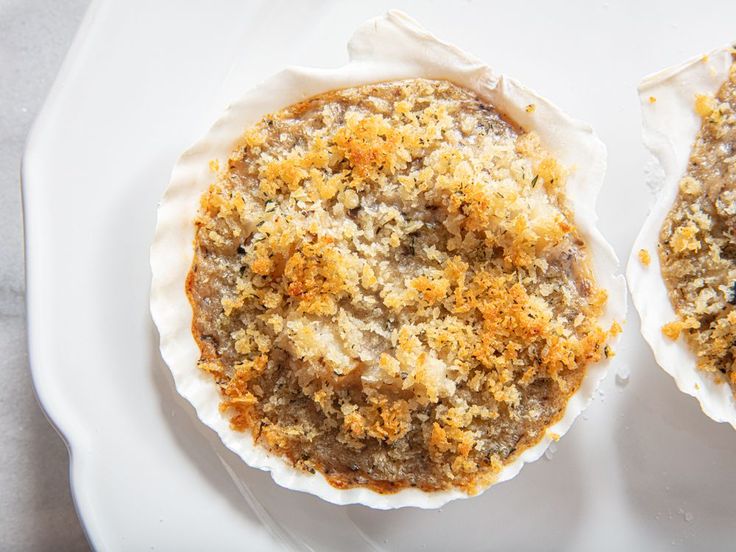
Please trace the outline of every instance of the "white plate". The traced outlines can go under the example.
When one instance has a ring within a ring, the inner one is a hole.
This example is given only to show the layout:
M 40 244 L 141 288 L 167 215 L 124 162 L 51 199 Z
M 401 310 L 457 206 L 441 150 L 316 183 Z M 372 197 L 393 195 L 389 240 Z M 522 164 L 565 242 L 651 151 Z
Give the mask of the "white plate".
M 103 550 L 266 550 L 284 547 L 321 550 L 507 550 L 669 549 L 673 543 L 700 549 L 722 548 L 734 538 L 736 482 L 731 474 L 736 442 L 731 429 L 709 421 L 655 364 L 631 313 L 617 361 L 631 370 L 631 384 L 618 387 L 612 374 L 603 385 L 603 395 L 561 442 L 552 460 L 531 464 L 516 478 L 477 498 L 450 504 L 439 511 L 402 510 L 383 513 L 358 506 L 339 507 L 276 486 L 266 474 L 245 466 L 193 417 L 192 408 L 179 398 L 158 353 L 157 340 L 148 312 L 148 248 L 153 233 L 156 205 L 177 155 L 202 135 L 227 103 L 244 89 L 286 65 L 337 66 L 346 60 L 344 44 L 358 23 L 391 7 L 402 8 L 434 32 L 537 90 L 576 118 L 591 122 L 609 148 L 609 173 L 600 200 L 601 228 L 624 260 L 652 199 L 644 183 L 645 154 L 640 139 L 636 85 L 642 76 L 733 39 L 736 3 L 704 1 L 694 13 L 690 3 L 588 2 L 473 3 L 407 2 L 201 2 L 100 0 L 93 4 L 29 140 L 23 167 L 30 353 L 35 383 L 43 406 L 70 444 L 73 495 L 93 545 Z

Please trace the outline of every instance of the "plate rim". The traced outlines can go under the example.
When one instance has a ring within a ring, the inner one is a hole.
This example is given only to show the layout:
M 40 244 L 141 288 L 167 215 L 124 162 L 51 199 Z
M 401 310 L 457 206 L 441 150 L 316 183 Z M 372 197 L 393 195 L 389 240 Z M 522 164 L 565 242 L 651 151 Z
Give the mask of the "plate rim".
M 83 473 L 86 460 L 77 443 L 79 439 L 73 424 L 68 422 L 68 412 L 73 408 L 69 399 L 60 394 L 55 394 L 48 378 L 50 364 L 40 362 L 42 343 L 46 340 L 43 325 L 43 310 L 36 300 L 37 277 L 34 267 L 37 255 L 31 245 L 37 241 L 35 227 L 30 223 L 34 218 L 36 200 L 32 198 L 40 187 L 34 176 L 37 152 L 41 148 L 40 143 L 43 132 L 58 109 L 58 105 L 74 73 L 80 66 L 80 62 L 94 28 L 109 0 L 90 0 L 57 73 L 31 125 L 26 137 L 20 161 L 20 183 L 23 238 L 24 297 L 25 331 L 28 359 L 28 367 L 31 377 L 33 395 L 47 421 L 60 437 L 68 452 L 69 489 L 76 514 L 88 544 L 95 550 L 104 549 L 102 534 L 92 522 L 88 513 L 89 505 L 82 496 L 84 483 Z

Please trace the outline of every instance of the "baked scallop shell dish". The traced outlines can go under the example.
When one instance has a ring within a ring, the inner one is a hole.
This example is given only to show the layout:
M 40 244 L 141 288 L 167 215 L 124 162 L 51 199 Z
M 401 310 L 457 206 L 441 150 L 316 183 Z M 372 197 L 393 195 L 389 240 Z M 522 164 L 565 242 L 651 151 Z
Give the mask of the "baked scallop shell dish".
M 568 117 L 548 101 L 452 46 L 437 40 L 402 13 L 392 12 L 360 26 L 349 44 L 350 63 L 335 70 L 287 69 L 245 94 L 177 164 L 160 207 L 151 258 L 153 273 L 151 309 L 161 337 L 161 351 L 181 394 L 193 404 L 200 419 L 250 466 L 270 471 L 276 483 L 338 504 L 357 503 L 383 509 L 407 506 L 430 508 L 478 493 L 517 474 L 524 463 L 539 459 L 551 441 L 559 439 L 589 402 L 611 359 L 625 313 L 625 285 L 613 252 L 596 228 L 595 199 L 605 173 L 605 149 L 589 127 Z
M 680 390 L 697 398 L 705 414 L 715 420 L 736 426 L 736 261 L 736 69 L 731 45 L 645 79 L 640 87 L 645 143 L 661 165 L 654 182 L 658 191 L 656 203 L 637 240 L 628 267 L 628 277 L 635 305 L 640 314 L 642 333 L 653 349 L 657 363 L 674 378 Z

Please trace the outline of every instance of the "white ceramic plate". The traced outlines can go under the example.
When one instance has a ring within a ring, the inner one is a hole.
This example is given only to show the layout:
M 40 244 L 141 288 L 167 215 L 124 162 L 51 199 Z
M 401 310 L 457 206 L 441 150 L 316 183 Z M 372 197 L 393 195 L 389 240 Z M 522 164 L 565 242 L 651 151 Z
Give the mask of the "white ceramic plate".
M 577 118 L 591 122 L 609 149 L 609 170 L 599 203 L 602 230 L 624 260 L 652 199 L 643 179 L 646 158 L 640 139 L 636 86 L 641 77 L 732 39 L 736 3 L 701 1 L 695 14 L 690 2 L 657 3 L 541 0 L 527 3 L 355 2 L 203 2 L 98 0 L 93 5 L 28 142 L 23 171 L 27 250 L 29 338 L 34 379 L 41 402 L 70 445 L 73 495 L 93 546 L 105 550 L 268 550 L 281 548 L 323 550 L 586 550 L 723 548 L 735 538 L 736 482 L 731 475 L 736 443 L 731 429 L 709 421 L 655 364 L 631 313 L 617 361 L 632 372 L 629 385 L 617 385 L 613 374 L 604 382 L 602 394 L 560 443 L 552 459 L 529 465 L 520 475 L 477 498 L 453 503 L 438 511 L 404 510 L 381 512 L 358 506 L 340 507 L 276 486 L 267 474 L 247 467 L 195 418 L 191 407 L 178 396 L 158 353 L 156 336 L 148 312 L 148 251 L 155 222 L 156 205 L 178 155 L 204 133 L 231 98 L 286 65 L 337 66 L 347 60 L 344 45 L 359 22 L 395 7 L 405 10 L 433 32 L 533 88 Z

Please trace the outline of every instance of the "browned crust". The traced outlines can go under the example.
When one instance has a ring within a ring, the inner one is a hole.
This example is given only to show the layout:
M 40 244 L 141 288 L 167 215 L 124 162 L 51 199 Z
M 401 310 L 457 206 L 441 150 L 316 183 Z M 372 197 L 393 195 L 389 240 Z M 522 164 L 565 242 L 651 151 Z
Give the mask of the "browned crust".
M 233 427 L 240 430 L 251 429 L 254 441 L 289 459 L 296 466 L 309 471 L 320 470 L 331 485 L 343 489 L 358 486 L 369 488 L 380 493 L 394 493 L 412 485 L 428 492 L 442 490 L 448 487 L 428 484 L 381 480 L 361 470 L 350 473 L 335 473 L 316 458 L 311 459 L 308 467 L 302 466 L 298 450 L 288 447 L 280 447 L 276 452 L 268 442 L 263 440 L 263 427 L 260 422 L 250 421 L 250 413 L 233 419 Z M 185 291 L 193 311 L 192 333 L 201 352 L 200 365 L 218 362 L 218 355 L 214 346 L 200 334 L 196 322 L 201 317 L 202 311 L 195 297 L 195 283 L 198 255 L 196 253 L 185 284 Z M 603 344 L 608 334 L 600 329 L 598 334 L 592 336 L 586 350 L 580 352 L 583 366 L 591 362 L 595 362 L 603 356 Z M 539 174 L 544 176 L 545 186 L 561 186 L 564 179 L 560 170 L 549 158 L 540 163 Z M 520 453 L 544 439 L 544 432 L 540 432 L 533 437 L 526 435 L 517 442 L 511 453 L 503 459 L 504 465 L 516 460 Z M 461 488 L 470 493 L 491 483 L 500 469 L 500 464 L 471 483 L 464 483 Z M 567 379 L 565 389 L 561 395 L 564 404 L 578 389 L 585 373 L 585 369 L 577 369 L 572 377 Z M 576 268 L 584 285 L 583 295 L 590 295 L 594 290 L 590 268 L 583 262 Z M 289 109 L 290 116 L 299 117 L 308 111 L 315 98 L 298 103 Z M 337 387 L 349 387 L 361 374 L 363 370 L 355 370 L 348 376 L 339 377 L 336 382 Z M 592 312 L 599 312 L 605 302 L 605 293 L 596 292 L 591 296 Z M 545 427 L 551 426 L 564 417 L 565 407 L 545 422 Z M 249 148 L 247 134 L 235 149 L 236 152 Z M 329 102 L 339 97 L 340 90 L 319 97 Z M 572 225 L 565 223 L 561 226 L 563 232 L 577 232 Z M 197 223 L 197 235 L 194 246 L 198 250 L 198 239 L 202 225 L 201 218 Z M 219 382 L 225 375 L 216 371 L 209 370 Z M 510 262 L 527 262 L 523 256 Z M 576 237 L 579 246 L 584 252 L 584 243 Z M 475 224 L 480 224 L 484 215 L 478 212 L 479 219 Z M 301 296 L 304 292 L 301 286 L 295 293 Z M 223 405 L 223 410 L 231 410 L 232 405 Z M 611 331 L 611 335 L 620 330 L 617 325 Z M 231 161 L 228 168 L 234 169 L 236 165 Z M 372 158 L 368 158 L 369 164 L 374 162 Z M 272 116 L 263 119 L 267 122 Z
M 717 382 L 727 381 L 736 394 L 736 210 L 733 206 L 736 199 L 736 179 L 732 170 L 733 162 L 732 150 L 736 144 L 736 65 L 733 65 L 715 97 L 700 95 L 696 97 L 695 112 L 702 117 L 701 127 L 692 148 L 686 173 L 680 182 L 677 197 L 660 230 L 658 251 L 663 278 L 677 318 L 662 327 L 663 334 L 674 341 L 683 335 L 689 347 L 695 354 L 698 369 L 710 373 Z

